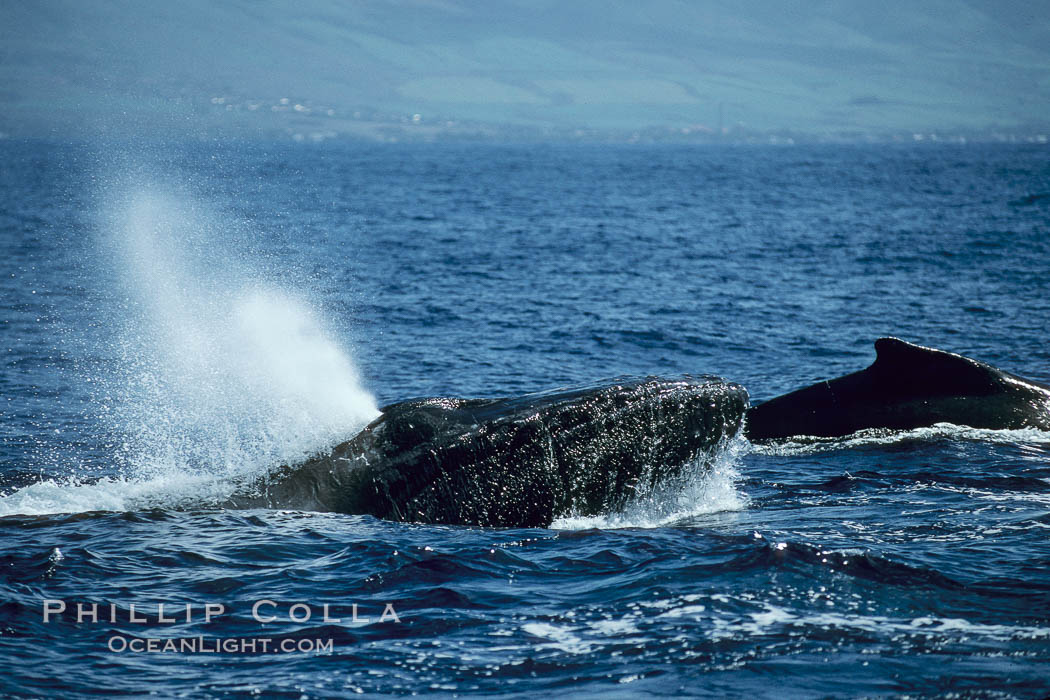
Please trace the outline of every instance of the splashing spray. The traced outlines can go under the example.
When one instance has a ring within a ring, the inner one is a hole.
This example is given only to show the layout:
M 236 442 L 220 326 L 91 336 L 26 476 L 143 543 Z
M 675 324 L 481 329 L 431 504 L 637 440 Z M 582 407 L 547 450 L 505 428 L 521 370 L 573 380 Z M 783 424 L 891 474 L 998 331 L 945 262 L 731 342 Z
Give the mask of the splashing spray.
M 353 435 L 378 413 L 373 397 L 364 390 L 351 359 L 303 296 L 280 286 L 230 251 L 217 217 L 152 189 L 139 189 L 127 199 L 112 230 L 130 297 L 120 351 L 123 374 L 117 428 L 127 437 L 124 460 L 136 473 L 254 473 L 284 463 L 294 463 Z
M 293 288 L 251 255 L 252 232 L 203 208 L 197 200 L 155 187 L 135 186 L 113 200 L 100 226 L 119 290 L 102 316 L 110 330 L 102 350 L 115 369 L 100 378 L 99 410 L 105 430 L 112 435 L 117 475 L 89 484 L 41 482 L 2 499 L 0 512 L 64 512 L 176 505 L 225 498 L 240 479 L 256 476 L 282 464 L 293 464 L 349 438 L 379 414 L 373 397 L 364 389 L 352 359 L 304 293 Z

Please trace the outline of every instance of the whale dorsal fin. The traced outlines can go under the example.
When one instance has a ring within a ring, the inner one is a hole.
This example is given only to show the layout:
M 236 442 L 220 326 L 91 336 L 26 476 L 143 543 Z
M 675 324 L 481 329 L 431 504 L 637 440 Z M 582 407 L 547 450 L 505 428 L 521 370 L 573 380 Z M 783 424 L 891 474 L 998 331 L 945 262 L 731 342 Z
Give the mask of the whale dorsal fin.
M 936 360 L 946 360 L 953 358 L 969 363 L 975 363 L 976 361 L 941 350 L 911 343 L 895 337 L 881 337 L 876 340 L 874 344 L 877 356 L 877 362 L 897 364 L 902 363 L 921 363 Z
M 985 394 L 996 390 L 1003 385 L 1003 373 L 991 366 L 979 361 L 953 353 L 910 343 L 895 337 L 884 337 L 875 340 L 876 360 L 869 369 L 877 375 L 898 385 L 913 387 L 917 391 L 942 391 L 946 393 L 975 394 Z

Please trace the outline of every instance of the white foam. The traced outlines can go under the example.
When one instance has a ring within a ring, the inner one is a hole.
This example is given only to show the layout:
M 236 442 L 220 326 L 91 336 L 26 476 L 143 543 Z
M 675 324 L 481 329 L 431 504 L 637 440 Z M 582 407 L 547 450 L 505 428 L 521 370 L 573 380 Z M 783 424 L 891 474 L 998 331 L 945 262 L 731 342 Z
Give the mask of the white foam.
M 534 637 L 545 640 L 536 644 L 537 649 L 550 649 L 569 654 L 583 654 L 590 653 L 597 646 L 595 642 L 585 641 L 578 633 L 578 629 L 570 626 L 549 624 L 544 622 L 529 622 L 521 626 L 522 631 Z
M 783 456 L 804 455 L 872 446 L 889 445 L 912 441 L 933 441 L 946 439 L 964 441 L 1025 446 L 1045 447 L 1050 446 L 1050 432 L 1032 428 L 999 430 L 975 428 L 947 423 L 939 423 L 932 426 L 900 431 L 885 429 L 867 429 L 842 437 L 801 436 L 782 442 L 754 444 L 753 451 L 760 455 Z
M 182 505 L 218 503 L 232 495 L 236 487 L 236 481 L 201 475 L 171 475 L 137 479 L 105 477 L 92 482 L 84 482 L 75 478 L 63 479 L 48 479 L 32 484 L 0 498 L 0 517 L 15 515 L 42 515 L 99 511 L 119 512 L 141 510 L 156 507 L 177 507 Z
M 717 614 L 712 621 L 711 637 L 715 639 L 753 637 L 774 633 L 776 627 L 813 627 L 823 629 L 853 630 L 884 635 L 895 633 L 904 636 L 918 634 L 943 636 L 948 638 L 967 639 L 981 638 L 1002 641 L 1018 639 L 1040 639 L 1050 637 L 1050 628 L 976 623 L 960 618 L 919 617 L 911 619 L 837 612 L 794 612 L 779 606 L 761 602 L 762 610 L 748 615 L 732 614 Z

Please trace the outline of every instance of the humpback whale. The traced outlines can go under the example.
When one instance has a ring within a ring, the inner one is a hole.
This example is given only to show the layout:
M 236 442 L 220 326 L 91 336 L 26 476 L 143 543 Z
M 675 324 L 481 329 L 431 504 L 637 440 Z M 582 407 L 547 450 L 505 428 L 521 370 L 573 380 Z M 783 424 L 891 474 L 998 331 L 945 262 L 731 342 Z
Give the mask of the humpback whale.
M 712 459 L 718 447 L 739 431 L 749 399 L 744 387 L 709 375 L 674 379 L 646 378 L 497 399 L 432 398 L 405 401 L 382 408 L 380 417 L 332 451 L 295 466 L 287 466 L 246 486 L 224 505 L 239 508 L 269 507 L 362 514 L 398 521 L 489 526 L 543 527 L 565 514 L 595 515 L 621 509 L 634 493 L 645 491 L 694 460 Z
M 876 359 L 867 369 L 806 387 L 764 402 L 747 410 L 745 433 L 751 441 L 775 440 L 798 436 L 839 437 L 867 428 L 912 429 L 944 422 L 978 428 L 1007 429 L 1032 427 L 1050 431 L 1050 386 L 1010 374 L 983 362 L 949 352 L 917 345 L 886 336 L 875 341 Z

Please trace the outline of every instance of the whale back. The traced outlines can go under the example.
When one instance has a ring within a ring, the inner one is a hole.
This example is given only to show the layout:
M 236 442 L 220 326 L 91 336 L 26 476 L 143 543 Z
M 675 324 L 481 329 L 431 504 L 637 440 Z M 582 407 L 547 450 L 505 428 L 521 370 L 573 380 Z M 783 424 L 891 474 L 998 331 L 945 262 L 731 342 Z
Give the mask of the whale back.
M 770 400 L 750 409 L 747 418 L 747 436 L 753 440 L 781 439 L 794 436 L 838 437 L 869 428 L 910 429 L 944 422 L 981 428 L 1050 427 L 1050 387 L 1002 371 L 990 365 L 964 356 L 887 337 L 875 341 L 876 361 L 867 369 L 813 385 Z
M 875 341 L 876 360 L 866 371 L 871 377 L 874 389 L 880 389 L 890 394 L 903 395 L 941 396 L 952 395 L 985 396 L 1001 391 L 1004 385 L 1005 373 L 985 363 L 958 354 L 914 344 L 892 337 L 884 337 Z

